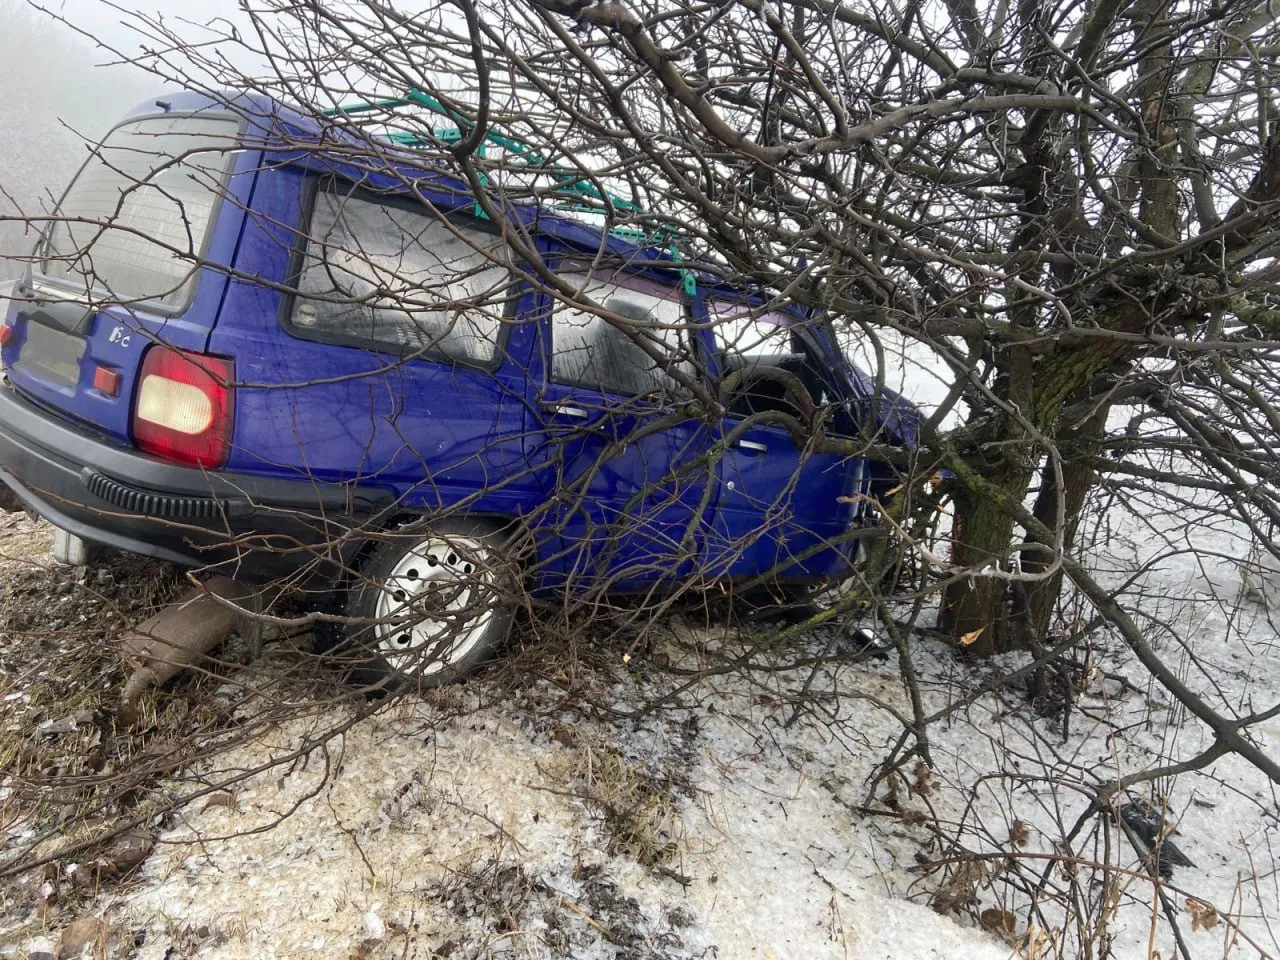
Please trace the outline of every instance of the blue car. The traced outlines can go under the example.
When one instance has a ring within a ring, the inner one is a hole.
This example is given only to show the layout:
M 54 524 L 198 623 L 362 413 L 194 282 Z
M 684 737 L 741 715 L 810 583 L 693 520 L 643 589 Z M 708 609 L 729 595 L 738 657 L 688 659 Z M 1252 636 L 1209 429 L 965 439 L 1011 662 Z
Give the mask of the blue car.
M 462 676 L 491 654 L 507 633 L 518 592 L 653 592 L 695 580 L 813 585 L 849 575 L 865 496 L 892 481 L 884 465 L 812 449 L 804 433 L 864 435 L 871 412 L 882 439 L 909 445 L 918 413 L 898 397 L 874 397 L 871 381 L 845 361 L 829 328 L 694 271 L 669 250 L 601 229 L 551 203 L 505 202 L 496 188 L 482 197 L 402 143 L 371 141 L 262 98 L 182 94 L 138 109 L 112 130 L 69 186 L 0 322 L 0 477 L 32 509 L 75 538 L 255 582 L 326 583 L 334 599 L 324 641 L 353 651 L 360 681 L 436 683 Z

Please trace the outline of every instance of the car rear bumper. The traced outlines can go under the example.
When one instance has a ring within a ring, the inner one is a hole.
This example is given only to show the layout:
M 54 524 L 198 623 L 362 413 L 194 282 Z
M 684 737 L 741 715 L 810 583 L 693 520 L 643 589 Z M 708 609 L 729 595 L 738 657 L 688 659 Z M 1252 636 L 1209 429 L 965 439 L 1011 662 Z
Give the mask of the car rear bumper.
M 97 438 L 23 400 L 12 388 L 0 388 L 0 476 L 33 511 L 60 527 L 88 541 L 188 566 L 216 566 L 226 575 L 259 581 L 312 568 L 322 569 L 350 559 L 370 525 L 378 525 L 395 498 L 379 488 L 203 470 L 171 464 Z

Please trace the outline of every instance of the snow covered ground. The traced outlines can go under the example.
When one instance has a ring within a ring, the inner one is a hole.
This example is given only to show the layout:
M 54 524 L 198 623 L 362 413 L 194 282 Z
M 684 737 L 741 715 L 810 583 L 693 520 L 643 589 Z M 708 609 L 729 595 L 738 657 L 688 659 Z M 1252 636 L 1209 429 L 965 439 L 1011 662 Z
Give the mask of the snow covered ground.
M 1212 738 L 1140 670 L 1119 640 L 1100 634 L 1077 675 L 1080 694 L 1067 718 L 1016 688 L 963 700 L 986 680 L 1026 662 L 1012 655 L 984 665 L 963 663 L 932 640 L 911 643 L 925 713 L 958 706 L 929 732 L 930 767 L 911 759 L 893 777 L 873 779 L 911 714 L 896 653 L 880 661 L 854 656 L 834 634 L 819 633 L 755 655 L 758 670 L 709 675 L 691 684 L 672 671 L 721 663 L 746 642 L 722 628 L 699 627 L 676 617 L 629 663 L 603 643 L 570 662 L 534 648 L 521 651 L 521 677 L 497 670 L 471 683 L 390 704 L 300 760 L 269 766 L 353 715 L 350 700 L 310 708 L 263 736 L 196 765 L 170 787 L 207 793 L 159 829 L 159 845 L 132 880 L 59 913 L 26 939 L 0 939 L 0 956 L 49 947 L 72 912 L 103 917 L 113 929 L 112 955 L 141 958 L 507 957 L 810 958 L 1077 956 L 1280 956 L 1280 830 L 1276 786 L 1235 757 L 1134 791 L 1166 800 L 1179 845 L 1196 867 L 1178 869 L 1154 899 L 1154 883 L 1113 822 L 1095 816 L 1079 827 L 1090 787 L 1195 755 Z M 1137 599 L 1144 629 L 1185 682 L 1222 708 L 1248 713 L 1280 702 L 1280 651 L 1265 601 L 1273 581 L 1241 572 L 1251 546 L 1237 528 L 1186 512 L 1162 519 L 1112 503 L 1091 545 L 1090 567 Z M 223 682 L 227 690 L 253 687 L 298 667 L 302 656 L 282 644 Z M 1280 719 L 1272 716 L 1257 732 L 1259 746 L 1280 756 Z M 642 708 L 677 686 L 685 687 L 660 709 Z M 250 693 L 236 709 L 252 717 L 258 701 Z
M 146 865 L 146 880 L 115 907 L 121 923 L 148 924 L 151 932 L 138 957 L 168 957 L 175 931 L 202 930 L 200 956 L 333 957 L 365 948 L 370 956 L 696 957 L 1008 956 L 1009 950 L 978 930 L 963 928 L 922 906 L 888 896 L 876 851 L 832 793 L 777 750 L 765 749 L 753 725 L 771 718 L 727 713 L 695 733 L 686 720 L 666 717 L 616 730 L 531 710 L 536 692 L 522 704 L 495 705 L 442 722 L 437 707 L 408 702 L 353 729 L 332 752 L 342 768 L 327 781 L 319 763 L 288 776 L 269 775 L 235 792 L 235 807 L 211 807 L 165 837 L 172 845 Z M 615 791 L 599 779 L 618 753 L 632 770 L 686 771 L 691 789 L 676 787 L 670 809 L 648 810 L 672 847 L 665 876 L 641 865 L 607 822 L 610 814 L 590 798 Z M 298 802 L 298 811 L 275 830 L 249 837 L 183 842 L 267 823 Z M 283 730 L 280 745 L 304 732 Z M 736 706 L 713 694 L 706 703 Z

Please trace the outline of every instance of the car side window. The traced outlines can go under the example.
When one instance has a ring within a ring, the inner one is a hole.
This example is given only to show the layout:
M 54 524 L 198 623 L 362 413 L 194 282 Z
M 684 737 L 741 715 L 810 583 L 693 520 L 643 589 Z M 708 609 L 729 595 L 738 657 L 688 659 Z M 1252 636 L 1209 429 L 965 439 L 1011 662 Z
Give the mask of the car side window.
M 648 341 L 662 357 L 670 357 L 678 370 L 692 376 L 693 368 L 688 349 L 688 320 L 678 288 L 667 289 L 654 282 L 609 271 L 591 273 L 585 270 L 562 269 L 558 275 L 578 292 L 578 297 L 600 307 L 598 312 L 557 299 L 552 312 L 552 379 L 557 383 L 577 385 L 609 393 L 631 396 L 684 392 L 675 379 L 637 341 L 636 337 Z M 601 314 L 611 314 L 621 319 L 617 325 Z M 628 326 L 637 336 L 633 337 L 622 325 Z
M 711 301 L 708 306 L 710 319 L 715 337 L 716 348 L 722 355 L 741 358 L 756 355 L 782 356 L 795 354 L 791 331 L 791 319 L 783 314 L 753 310 L 749 305 L 722 301 Z
M 500 237 L 469 224 L 446 221 L 425 208 L 322 191 L 317 195 L 290 321 L 296 330 L 398 352 L 434 351 L 459 360 L 487 362 L 495 358 L 507 303 L 513 292 L 508 252 Z

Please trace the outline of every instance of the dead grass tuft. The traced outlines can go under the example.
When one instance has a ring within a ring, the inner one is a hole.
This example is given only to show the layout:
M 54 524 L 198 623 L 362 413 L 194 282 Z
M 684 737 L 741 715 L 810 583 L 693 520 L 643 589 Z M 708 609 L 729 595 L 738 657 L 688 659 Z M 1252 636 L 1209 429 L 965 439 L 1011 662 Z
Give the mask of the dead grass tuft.
M 576 748 L 563 754 L 542 771 L 554 782 L 570 785 L 556 790 L 579 798 L 600 815 L 608 838 L 608 853 L 626 856 L 647 867 L 659 867 L 670 862 L 678 852 L 679 818 L 675 810 L 674 785 L 670 780 L 660 780 L 643 771 L 614 746 L 597 741 L 585 741 L 579 738 Z

